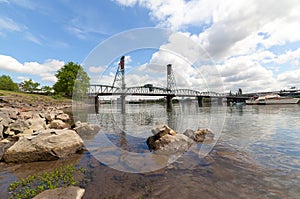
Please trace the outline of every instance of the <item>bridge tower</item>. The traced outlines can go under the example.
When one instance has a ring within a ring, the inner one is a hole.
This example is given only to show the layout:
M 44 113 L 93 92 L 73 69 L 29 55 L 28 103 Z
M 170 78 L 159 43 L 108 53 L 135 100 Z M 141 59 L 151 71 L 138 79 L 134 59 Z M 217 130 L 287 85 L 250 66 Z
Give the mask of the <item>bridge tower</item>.
M 168 91 L 172 91 L 176 89 L 176 83 L 174 74 L 172 69 L 172 65 L 170 64 L 168 64 L 167 67 L 167 87 Z
M 176 88 L 176 83 L 174 74 L 172 69 L 172 65 L 170 64 L 168 64 L 167 67 L 167 90 L 169 94 L 169 95 L 166 96 L 167 100 L 167 111 L 172 111 L 172 99 L 175 95 L 174 91 Z
M 120 97 L 121 109 L 121 113 L 125 113 L 125 90 L 126 86 L 125 81 L 125 56 L 122 56 L 119 63 L 118 68 L 115 75 L 114 81 L 112 86 L 115 87 L 115 86 L 121 88 L 122 93 Z

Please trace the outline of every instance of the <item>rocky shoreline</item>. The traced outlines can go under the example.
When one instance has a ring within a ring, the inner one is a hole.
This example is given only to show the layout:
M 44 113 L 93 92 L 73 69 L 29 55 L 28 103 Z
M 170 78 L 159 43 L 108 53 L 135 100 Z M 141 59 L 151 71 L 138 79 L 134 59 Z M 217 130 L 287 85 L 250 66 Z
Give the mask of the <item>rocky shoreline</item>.
M 61 158 L 65 158 L 84 149 L 83 141 L 76 131 L 81 132 L 85 129 L 95 130 L 87 124 L 78 122 L 72 126 L 70 116 L 62 110 L 71 107 L 71 103 L 67 103 L 57 104 L 38 101 L 33 101 L 29 103 L 13 96 L 1 96 L 0 101 L 0 160 L 8 163 L 12 162 L 16 163 L 38 161 L 44 161 L 55 160 Z
M 98 132 L 100 128 L 96 125 L 90 125 L 86 123 L 76 122 L 75 124 L 70 116 L 63 111 L 70 108 L 71 108 L 71 100 L 49 100 L 42 97 L 24 94 L 16 94 L 18 93 L 0 96 L 0 160 L 3 164 L 10 163 L 14 163 L 18 164 L 28 162 L 45 161 L 49 161 L 61 159 L 66 159 L 77 153 L 81 153 L 85 150 L 83 142 L 79 134 L 83 132 Z M 84 191 L 81 191 L 79 195 L 73 190 L 74 188 L 70 190 L 76 199 L 80 195 L 80 199 Z

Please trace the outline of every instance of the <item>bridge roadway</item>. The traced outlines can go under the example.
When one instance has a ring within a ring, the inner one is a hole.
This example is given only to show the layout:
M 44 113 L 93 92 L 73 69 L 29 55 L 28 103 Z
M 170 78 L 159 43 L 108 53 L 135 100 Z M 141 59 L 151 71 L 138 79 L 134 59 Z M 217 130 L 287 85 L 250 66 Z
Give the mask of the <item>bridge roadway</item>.
M 157 87 L 152 87 L 154 86 L 148 87 L 143 86 L 135 87 L 127 87 L 124 89 L 117 87 L 110 86 L 106 85 L 100 85 L 92 84 L 89 88 L 88 94 L 91 96 L 95 96 L 116 95 L 129 95 L 150 96 L 156 96 L 187 97 L 207 97 L 220 98 L 224 98 L 229 97 L 225 95 L 227 94 L 222 94 L 215 92 L 202 92 L 189 89 L 181 89 L 169 90 L 165 88 Z

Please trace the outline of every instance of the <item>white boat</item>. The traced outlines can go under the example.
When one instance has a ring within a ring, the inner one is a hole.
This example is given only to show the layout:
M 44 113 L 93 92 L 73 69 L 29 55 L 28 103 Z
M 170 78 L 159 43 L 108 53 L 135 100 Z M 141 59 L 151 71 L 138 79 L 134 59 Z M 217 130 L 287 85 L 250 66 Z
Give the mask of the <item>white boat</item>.
M 272 94 L 270 95 L 261 96 L 257 97 L 254 97 L 249 100 L 246 100 L 246 104 L 251 105 L 264 105 L 281 104 L 295 104 L 299 103 L 300 98 L 284 97 L 279 96 L 281 95 L 276 94 Z

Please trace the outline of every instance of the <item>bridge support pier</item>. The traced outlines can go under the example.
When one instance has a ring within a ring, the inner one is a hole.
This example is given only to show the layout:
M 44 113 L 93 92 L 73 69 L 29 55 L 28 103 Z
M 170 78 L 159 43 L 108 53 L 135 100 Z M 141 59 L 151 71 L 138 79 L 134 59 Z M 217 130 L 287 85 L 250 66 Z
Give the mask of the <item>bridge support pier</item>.
M 97 94 L 95 97 L 95 111 L 97 115 L 99 112 L 99 99 Z
M 223 99 L 224 98 L 220 97 L 216 99 L 218 100 L 217 101 L 218 105 L 222 105 L 223 103 L 222 104 Z
M 173 96 L 168 96 L 170 95 L 166 96 L 167 102 L 167 112 L 171 112 L 172 110 L 172 100 Z
M 198 102 L 198 106 L 201 107 L 203 106 L 203 97 L 199 96 L 200 97 L 197 97 Z
M 121 95 L 120 97 L 121 109 L 121 113 L 124 114 L 125 112 L 125 101 L 126 103 L 125 99 L 125 95 Z

